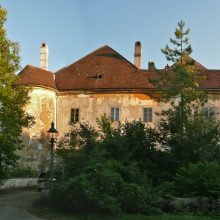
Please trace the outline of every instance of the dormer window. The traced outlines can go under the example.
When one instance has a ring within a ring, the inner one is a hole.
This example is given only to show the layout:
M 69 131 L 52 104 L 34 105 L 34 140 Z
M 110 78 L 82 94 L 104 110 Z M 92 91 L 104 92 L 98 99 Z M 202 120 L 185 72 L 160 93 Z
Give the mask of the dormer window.
M 98 73 L 96 78 L 99 79 L 100 79 L 104 76 L 100 73 Z

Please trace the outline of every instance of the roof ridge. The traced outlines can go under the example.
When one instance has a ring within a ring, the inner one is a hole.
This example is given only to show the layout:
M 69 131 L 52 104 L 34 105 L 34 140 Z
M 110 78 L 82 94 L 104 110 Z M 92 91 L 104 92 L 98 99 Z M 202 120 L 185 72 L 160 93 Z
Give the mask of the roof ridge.
M 126 58 L 119 53 L 115 50 L 112 48 L 108 46 L 108 47 L 118 54 L 122 57 L 123 57 L 125 61 L 133 66 L 134 68 L 139 70 L 139 68 L 138 68 L 131 62 Z
M 84 59 L 92 55 L 93 54 L 94 54 L 98 51 L 104 48 L 108 48 L 115 52 L 117 54 L 121 57 L 122 57 L 124 61 L 125 61 L 129 64 L 136 69 L 138 69 L 136 66 L 123 56 L 118 52 L 111 47 L 107 45 L 104 45 L 100 47 L 89 53 L 81 58 L 70 64 L 62 68 L 55 72 L 56 73 L 69 67 L 77 63 L 78 62 L 79 62 Z
M 24 69 L 27 68 L 35 68 L 49 73 L 56 74 L 54 72 L 40 68 L 41 67 L 34 66 L 30 64 L 27 64 L 20 72 Z
M 105 46 L 102 46 L 89 53 L 84 56 L 80 58 L 74 62 L 68 65 L 63 67 L 55 72 L 56 73 L 71 66 L 76 63 L 85 58 L 88 56 L 89 56 L 99 50 L 105 47 L 107 47 L 111 48 L 107 45 L 103 45 Z

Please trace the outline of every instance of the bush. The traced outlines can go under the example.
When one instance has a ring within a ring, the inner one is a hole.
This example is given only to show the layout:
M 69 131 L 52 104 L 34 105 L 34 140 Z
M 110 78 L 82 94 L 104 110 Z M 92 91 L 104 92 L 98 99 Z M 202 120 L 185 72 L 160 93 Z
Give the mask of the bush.
M 121 170 L 125 171 L 122 164 L 114 160 L 108 160 L 106 161 L 90 161 L 88 164 L 80 174 L 73 177 L 68 180 L 62 185 L 57 188 L 55 188 L 52 194 L 51 201 L 62 207 L 65 210 L 81 212 L 87 211 L 88 212 L 95 212 L 118 213 L 122 212 L 137 213 L 150 213 L 153 209 L 154 195 L 150 185 L 147 188 L 147 181 L 144 186 L 139 180 L 136 182 L 125 182 L 121 174 Z M 142 175 L 138 172 L 137 172 L 138 179 Z M 128 178 L 129 174 L 125 176 Z
M 17 178 L 28 177 L 26 178 L 34 177 L 38 177 L 38 175 L 37 170 L 30 167 L 31 166 L 17 165 L 19 166 L 12 168 L 14 169 L 11 169 L 8 175 L 8 178 Z
M 126 213 L 136 213 L 149 214 L 153 214 L 160 213 L 160 209 L 156 206 L 159 204 L 159 198 L 153 190 L 153 188 L 149 186 L 148 187 L 130 183 L 124 183 L 122 190 L 120 194 L 120 198 L 119 198 L 121 206 L 122 211 Z
M 174 181 L 175 185 L 175 190 L 177 195 L 187 197 L 206 197 L 211 199 L 215 199 L 215 200 L 220 198 L 220 167 L 218 163 L 214 162 L 209 162 L 203 161 L 205 162 L 200 162 L 196 164 L 191 163 L 186 166 L 179 169 L 177 173 Z
M 53 201 L 61 199 L 63 207 L 62 208 L 73 211 L 92 211 L 109 212 L 113 213 L 120 212 L 120 206 L 117 201 L 116 196 L 118 195 L 118 191 L 122 188 L 122 179 L 118 173 L 114 171 L 114 161 L 107 161 L 102 163 L 98 162 L 92 161 L 80 174 L 70 178 L 69 180 L 65 181 L 65 183 L 58 188 L 54 190 L 52 197 Z

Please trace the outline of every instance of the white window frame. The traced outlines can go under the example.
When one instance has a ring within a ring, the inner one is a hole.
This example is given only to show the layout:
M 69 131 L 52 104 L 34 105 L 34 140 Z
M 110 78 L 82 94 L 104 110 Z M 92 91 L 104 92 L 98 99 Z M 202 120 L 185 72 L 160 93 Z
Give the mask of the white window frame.
M 111 117 L 111 120 L 114 121 L 119 121 L 120 115 L 120 109 L 117 107 L 112 107 L 111 110 L 111 115 L 110 113 Z

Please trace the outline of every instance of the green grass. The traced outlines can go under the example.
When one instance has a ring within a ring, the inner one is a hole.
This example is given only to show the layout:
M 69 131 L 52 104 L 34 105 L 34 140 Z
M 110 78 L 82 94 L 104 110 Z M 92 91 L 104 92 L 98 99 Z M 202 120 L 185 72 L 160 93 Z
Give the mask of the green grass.
M 46 207 L 35 207 L 30 210 L 31 213 L 39 217 L 45 218 L 51 220 L 49 219 L 58 220 L 220 220 L 220 217 L 215 218 L 206 216 L 199 216 L 179 215 L 157 215 L 151 216 L 141 215 L 123 214 L 119 215 L 115 215 L 91 214 L 86 213 L 82 214 L 71 214 L 56 212 Z

